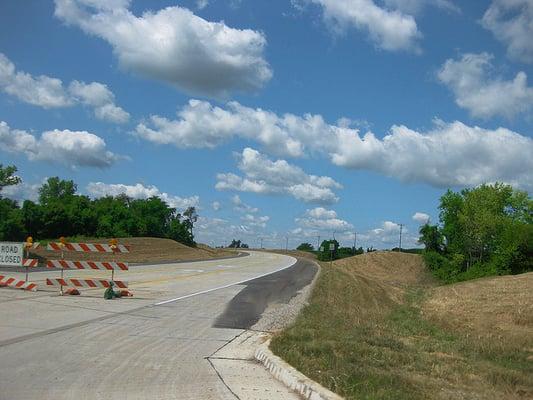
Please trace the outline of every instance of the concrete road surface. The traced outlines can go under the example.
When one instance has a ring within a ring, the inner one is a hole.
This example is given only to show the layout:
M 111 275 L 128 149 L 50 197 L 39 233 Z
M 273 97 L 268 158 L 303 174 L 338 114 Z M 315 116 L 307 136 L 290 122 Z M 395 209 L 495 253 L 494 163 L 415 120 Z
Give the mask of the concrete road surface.
M 291 257 L 271 253 L 251 252 L 248 257 L 202 262 L 137 266 L 116 274 L 115 279 L 127 280 L 134 297 L 108 301 L 103 299 L 103 289 L 81 289 L 82 296 L 59 296 L 56 289 L 43 284 L 47 277 L 60 277 L 57 270 L 31 273 L 30 280 L 40 284 L 40 291 L 32 293 L 0 287 L 0 399 L 10 400 L 25 399 L 236 399 L 238 391 L 230 386 L 208 358 L 240 336 L 260 315 L 269 302 L 286 300 L 312 279 L 316 269 Z M 257 370 L 257 398 L 296 398 Z M 110 277 L 108 272 L 82 271 L 65 271 L 65 278 Z M 229 372 L 235 383 L 240 381 L 241 389 L 253 389 L 238 377 L 247 373 L 242 364 Z M 248 291 L 258 288 L 254 296 L 245 295 L 260 306 L 244 307 L 241 290 Z M 20 272 L 11 275 L 24 277 Z

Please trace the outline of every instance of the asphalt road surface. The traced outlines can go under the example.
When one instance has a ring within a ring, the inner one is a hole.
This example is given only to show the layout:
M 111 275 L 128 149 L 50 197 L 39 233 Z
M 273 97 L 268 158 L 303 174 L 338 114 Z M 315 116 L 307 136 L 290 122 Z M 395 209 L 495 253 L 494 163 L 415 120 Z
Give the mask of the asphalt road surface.
M 316 271 L 314 267 L 296 262 L 294 258 L 273 253 L 251 252 L 249 257 L 189 263 L 138 266 L 116 274 L 115 279 L 127 280 L 134 297 L 108 301 L 103 299 L 103 289 L 81 289 L 82 296 L 59 296 L 56 288 L 44 286 L 46 277 L 60 277 L 57 270 L 31 273 L 30 280 L 40 284 L 39 291 L 34 293 L 0 287 L 0 399 L 10 400 L 25 399 L 236 399 L 207 358 L 243 333 L 243 329 L 253 324 L 271 301 L 288 301 L 298 289 L 309 283 Z M 65 278 L 109 277 L 109 272 L 87 271 L 65 271 Z M 12 273 L 23 278 L 22 273 Z

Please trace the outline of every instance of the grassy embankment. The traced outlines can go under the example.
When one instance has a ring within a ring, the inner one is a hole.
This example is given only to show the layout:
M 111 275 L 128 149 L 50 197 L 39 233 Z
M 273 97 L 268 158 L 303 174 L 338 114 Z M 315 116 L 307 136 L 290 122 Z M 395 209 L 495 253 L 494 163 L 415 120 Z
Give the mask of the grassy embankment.
M 294 325 L 275 337 L 271 346 L 272 350 L 306 375 L 348 399 L 518 399 L 533 398 L 533 273 L 482 279 L 439 287 L 424 266 L 421 258 L 416 255 L 380 252 L 367 254 L 334 262 L 332 268 L 325 262 L 310 301 Z
M 118 258 L 122 261 L 134 263 L 199 260 L 226 257 L 230 257 L 236 255 L 237 251 L 222 249 L 215 249 L 199 243 L 197 247 L 190 247 L 170 239 L 145 237 L 132 237 L 128 238 L 118 238 L 119 243 L 131 246 L 131 252 L 118 255 L 103 253 L 68 252 L 68 260 L 80 260 L 111 261 Z M 41 241 L 41 247 L 31 252 L 31 256 L 43 260 L 53 258 L 57 258 L 57 252 L 47 251 L 46 244 L 50 241 Z M 109 243 L 109 239 L 97 238 L 76 237 L 72 238 L 67 238 L 68 242 Z

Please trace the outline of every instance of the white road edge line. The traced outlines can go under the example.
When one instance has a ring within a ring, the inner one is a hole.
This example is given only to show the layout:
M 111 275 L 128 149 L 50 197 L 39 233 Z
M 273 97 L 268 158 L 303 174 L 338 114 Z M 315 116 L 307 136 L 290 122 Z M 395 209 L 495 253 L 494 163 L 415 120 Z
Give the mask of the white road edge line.
M 286 256 L 293 260 L 289 265 L 274 271 L 266 273 L 250 278 L 229 284 L 222 286 L 202 291 L 186 295 L 156 303 L 153 305 L 158 306 L 163 305 L 181 300 L 192 297 L 212 292 L 218 290 L 241 284 L 259 278 L 276 273 L 289 268 L 293 266 L 297 262 L 296 258 L 290 256 Z

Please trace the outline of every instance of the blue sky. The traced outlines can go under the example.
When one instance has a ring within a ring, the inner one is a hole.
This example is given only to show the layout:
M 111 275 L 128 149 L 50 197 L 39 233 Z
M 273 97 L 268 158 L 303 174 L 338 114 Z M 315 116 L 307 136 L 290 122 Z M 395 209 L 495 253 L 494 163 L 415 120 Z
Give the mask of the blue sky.
M 219 246 L 239 237 L 254 246 L 262 236 L 266 247 L 280 247 L 288 235 L 291 246 L 335 235 L 346 245 L 353 244 L 353 231 L 358 232 L 358 245 L 391 248 L 397 244 L 399 223 L 405 224 L 405 244 L 414 247 L 420 222 L 438 220 L 438 198 L 448 187 L 454 190 L 500 180 L 529 191 L 533 186 L 533 85 L 527 80 L 533 73 L 533 4 L 531 0 L 461 2 L 457 0 L 309 0 L 275 1 L 225 0 L 192 1 L 80 0 L 32 1 L 4 0 L 0 9 L 0 137 L 2 164 L 16 164 L 24 183 L 3 193 L 15 199 L 36 198 L 36 188 L 50 175 L 76 181 L 80 192 L 94 197 L 124 192 L 135 198 L 158 195 L 179 209 L 193 204 L 201 209 L 196 239 Z

